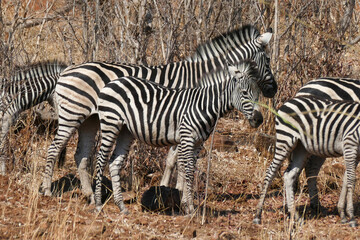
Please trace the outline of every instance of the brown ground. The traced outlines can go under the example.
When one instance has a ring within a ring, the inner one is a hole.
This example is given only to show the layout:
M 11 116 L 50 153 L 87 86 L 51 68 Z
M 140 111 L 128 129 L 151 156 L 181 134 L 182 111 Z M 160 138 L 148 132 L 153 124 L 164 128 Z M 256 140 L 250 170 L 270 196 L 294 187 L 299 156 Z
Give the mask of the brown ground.
M 224 119 L 218 125 L 210 175 L 210 183 L 207 213 L 204 224 L 202 224 L 202 215 L 198 214 L 191 218 L 180 215 L 169 216 L 158 213 L 141 212 L 140 196 L 150 185 L 158 182 L 160 171 L 146 176 L 139 166 L 135 167 L 135 177 L 138 190 L 133 200 L 126 203 L 131 213 L 125 216 L 120 214 L 112 199 L 105 205 L 103 213 L 95 214 L 93 206 L 89 206 L 78 188 L 66 192 L 60 197 L 45 197 L 38 194 L 38 190 L 41 180 L 41 173 L 45 164 L 46 151 L 49 142 L 41 135 L 21 136 L 22 129 L 15 140 L 19 141 L 30 138 L 27 150 L 32 152 L 31 156 L 21 158 L 17 157 L 24 149 L 12 148 L 16 160 L 15 165 L 8 163 L 10 173 L 0 179 L 0 239 L 27 239 L 31 238 L 58 239 L 219 239 L 283 239 L 289 237 L 288 220 L 284 217 L 282 183 L 281 177 L 276 179 L 267 199 L 261 225 L 254 225 L 252 221 L 264 172 L 269 163 L 264 153 L 260 153 L 253 145 L 243 145 L 246 139 L 251 140 L 256 132 L 247 128 L 243 131 L 238 131 L 245 123 L 235 123 L 229 119 Z M 322 171 L 319 183 L 324 213 L 316 219 L 310 219 L 310 211 L 306 210 L 309 205 L 303 179 L 300 187 L 297 205 L 302 212 L 305 208 L 305 224 L 298 227 L 292 232 L 294 239 L 353 239 L 360 238 L 359 228 L 353 228 L 340 224 L 336 208 L 339 191 L 340 179 L 343 169 L 340 159 L 326 162 L 325 171 Z M 65 167 L 55 170 L 54 181 L 76 172 L 72 158 L 75 148 L 75 139 L 73 139 L 68 150 Z M 205 172 L 208 156 L 204 150 L 198 165 L 198 173 Z M 355 194 L 356 217 L 359 218 L 360 213 L 358 199 L 359 194 Z M 196 192 L 203 198 L 203 186 L 200 179 Z M 244 132 L 250 134 L 244 139 Z M 145 161 L 151 164 L 151 157 Z M 209 150 L 209 142 L 205 146 Z

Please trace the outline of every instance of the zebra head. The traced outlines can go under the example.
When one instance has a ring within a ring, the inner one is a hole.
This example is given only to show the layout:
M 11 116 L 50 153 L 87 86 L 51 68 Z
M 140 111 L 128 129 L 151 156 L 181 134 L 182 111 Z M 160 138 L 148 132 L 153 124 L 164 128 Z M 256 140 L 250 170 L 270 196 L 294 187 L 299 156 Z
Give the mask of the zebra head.
M 277 91 L 277 84 L 271 70 L 270 65 L 270 59 L 265 51 L 260 51 L 262 52 L 257 52 L 253 57 L 252 59 L 254 60 L 258 67 L 259 76 L 262 76 L 257 79 L 257 83 L 262 92 L 264 97 L 273 98 Z
M 231 95 L 231 99 L 232 105 L 243 113 L 248 120 L 251 126 L 255 128 L 259 127 L 263 121 L 263 117 L 260 111 L 260 108 L 258 104 L 259 97 L 261 92 L 259 86 L 258 88 L 257 79 L 259 78 L 259 74 L 258 69 L 255 62 L 250 60 L 245 60 L 234 65 L 230 65 L 228 68 L 232 79 L 235 85 Z
M 259 77 L 257 81 L 262 93 L 264 97 L 273 98 L 277 91 L 277 84 L 271 70 L 270 65 L 270 59 L 265 51 L 266 47 L 269 43 L 272 37 L 271 31 L 260 34 L 258 30 L 252 26 L 247 26 L 238 37 L 241 44 L 238 44 L 238 46 L 228 50 L 226 57 L 227 61 L 232 64 L 236 63 L 245 59 L 250 59 L 256 62 L 258 67 Z M 233 39 L 225 39 L 229 43 L 236 42 L 237 37 Z

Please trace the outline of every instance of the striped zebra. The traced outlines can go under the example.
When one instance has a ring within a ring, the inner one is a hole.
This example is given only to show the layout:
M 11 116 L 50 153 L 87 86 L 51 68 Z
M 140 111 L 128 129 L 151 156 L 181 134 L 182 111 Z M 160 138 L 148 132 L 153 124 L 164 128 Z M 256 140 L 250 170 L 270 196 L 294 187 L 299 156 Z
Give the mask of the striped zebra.
M 319 97 L 328 99 L 343 100 L 360 102 L 360 80 L 356 79 L 342 78 L 335 78 L 325 77 L 310 81 L 301 88 L 296 95 L 296 97 L 300 96 L 304 96 L 311 95 Z M 305 170 L 309 192 L 310 200 L 310 207 L 317 212 L 321 205 L 318 197 L 317 182 L 317 176 L 325 160 L 325 157 L 314 156 L 310 156 L 305 167 Z
M 97 109 L 98 94 L 105 85 L 114 80 L 124 76 L 133 76 L 148 80 L 172 88 L 190 88 L 198 85 L 198 81 L 204 73 L 223 68 L 227 62 L 233 62 L 243 59 L 252 59 L 256 61 L 260 72 L 260 78 L 258 83 L 265 97 L 273 97 L 277 90 L 277 85 L 270 69 L 269 60 L 265 52 L 265 48 L 271 39 L 272 33 L 260 34 L 256 28 L 248 25 L 220 36 L 198 47 L 196 53 L 185 61 L 154 67 L 150 67 L 122 64 L 113 64 L 101 62 L 92 62 L 74 66 L 67 69 L 61 74 L 56 87 L 56 100 L 58 105 L 59 127 L 56 135 L 48 150 L 48 155 L 41 189 L 44 195 L 51 195 L 51 179 L 53 174 L 54 164 L 60 152 L 66 145 L 69 139 L 77 128 L 79 135 L 76 153 L 74 157 L 77 165 L 83 193 L 87 197 L 92 196 L 91 179 L 86 169 L 89 164 L 89 157 L 95 144 L 95 138 L 99 125 Z
M 296 97 L 287 102 L 279 109 L 276 118 L 276 139 L 275 155 L 271 164 L 267 169 L 263 187 L 261 194 L 254 221 L 256 223 L 260 223 L 261 213 L 266 193 L 276 173 L 279 169 L 283 161 L 292 154 L 292 159 L 287 169 L 284 174 L 284 181 L 287 205 L 292 219 L 297 219 L 299 218 L 294 205 L 294 194 L 293 185 L 305 165 L 309 155 L 315 155 L 323 158 L 344 156 L 346 168 L 345 177 L 338 205 L 338 209 L 342 223 L 347 222 L 345 211 L 345 207 L 350 220 L 350 226 L 356 227 L 357 223 L 354 217 L 353 200 L 353 195 L 355 184 L 355 172 L 360 156 L 358 152 L 360 139 L 360 103 L 349 101 L 340 101 L 336 100 L 319 98 L 310 95 Z
M 310 95 L 319 97 L 327 99 L 342 100 L 353 101 L 360 102 L 360 80 L 356 79 L 329 77 L 320 78 L 312 80 L 307 83 L 300 89 L 296 95 L 296 97 L 302 96 L 306 96 Z M 326 158 L 313 155 L 310 155 L 305 166 L 305 170 L 308 188 L 310 199 L 310 208 L 317 213 L 321 206 L 318 195 L 317 182 L 317 177 L 321 167 L 323 164 Z M 261 219 L 261 213 L 256 216 L 256 219 Z M 253 222 L 259 222 L 259 220 L 256 220 Z
M 220 70 L 206 76 L 202 80 L 202 86 L 190 89 L 171 89 L 152 82 L 133 77 L 124 77 L 107 84 L 101 91 L 99 95 L 98 110 L 102 140 L 97 158 L 96 171 L 96 183 L 95 198 L 96 208 L 99 212 L 102 208 L 101 197 L 101 184 L 104 167 L 110 156 L 111 150 L 117 142 L 109 163 L 110 172 L 114 194 L 114 200 L 121 212 L 127 213 L 121 193 L 120 178 L 119 173 L 132 141 L 136 139 L 153 146 L 167 146 L 178 145 L 178 161 L 185 175 L 186 184 L 182 202 L 185 206 L 186 214 L 191 214 L 194 210 L 192 189 L 196 159 L 195 153 L 199 147 L 210 135 L 218 118 L 235 108 L 241 111 L 249 121 L 252 127 L 258 127 L 263 121 L 257 102 L 261 92 L 255 80 L 259 77 L 255 62 L 247 60 L 239 63 L 234 66 L 229 66 L 229 70 Z
M 0 142 L 0 174 L 5 176 L 6 169 L 5 164 L 7 155 L 4 153 L 7 143 L 6 137 L 10 127 L 15 121 L 21 112 L 30 108 L 44 101 L 48 101 L 54 107 L 53 94 L 57 80 L 60 74 L 67 66 L 63 63 L 56 61 L 48 61 L 46 62 L 41 62 L 30 66 L 23 70 L 19 71 L 9 79 L 2 79 L 0 90 Z

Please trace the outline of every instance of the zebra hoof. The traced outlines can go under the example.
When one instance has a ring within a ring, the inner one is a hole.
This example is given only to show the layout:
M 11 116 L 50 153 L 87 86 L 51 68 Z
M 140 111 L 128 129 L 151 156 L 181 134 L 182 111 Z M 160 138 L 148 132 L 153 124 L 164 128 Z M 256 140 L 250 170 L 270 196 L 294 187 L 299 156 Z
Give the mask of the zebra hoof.
M 95 200 L 94 195 L 89 195 L 91 196 L 88 196 L 87 200 L 88 198 L 88 204 L 91 205 L 95 205 Z
M 52 195 L 52 194 L 51 190 L 42 188 L 43 187 L 40 187 L 39 192 L 40 195 L 51 197 Z
M 259 218 L 254 218 L 253 221 L 254 224 L 259 224 L 257 225 L 261 224 L 261 219 Z
M 345 224 L 349 222 L 348 221 L 346 218 L 342 218 L 341 220 L 341 224 Z
M 349 222 L 349 226 L 352 227 L 357 227 L 358 225 L 356 220 L 353 220 Z
M 102 205 L 98 206 L 95 207 L 95 212 L 98 213 L 100 213 L 102 210 Z
M 126 207 L 125 209 L 123 209 L 120 213 L 124 215 L 129 215 L 130 213 Z

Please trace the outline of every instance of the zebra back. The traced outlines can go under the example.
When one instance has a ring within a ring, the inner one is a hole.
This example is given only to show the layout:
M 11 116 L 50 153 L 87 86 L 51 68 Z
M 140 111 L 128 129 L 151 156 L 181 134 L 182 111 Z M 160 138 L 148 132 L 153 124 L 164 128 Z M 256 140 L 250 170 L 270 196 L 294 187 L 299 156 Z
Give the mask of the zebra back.
M 293 137 L 301 139 L 302 143 L 308 152 L 318 156 L 329 157 L 335 157 L 343 154 L 343 139 L 354 131 L 358 129 L 360 124 L 360 104 L 352 101 L 342 101 L 331 99 L 325 99 L 312 96 L 299 96 L 290 100 L 280 107 L 276 120 L 277 124 L 276 128 L 277 134 L 277 138 L 281 141 L 287 138 L 289 143 Z
M 18 112 L 25 110 L 46 100 L 50 100 L 53 94 L 56 84 L 61 72 L 68 66 L 58 61 L 48 61 L 34 64 L 16 72 L 10 79 L 3 79 L 0 87 L 1 89 L 1 105 L 0 105 L 2 112 L 7 112 L 10 114 L 18 114 Z
M 210 71 L 220 67 L 224 67 L 228 64 L 234 64 L 245 59 L 252 59 L 257 63 L 260 76 L 257 81 L 260 88 L 264 96 L 270 98 L 274 96 L 277 91 L 277 84 L 272 73 L 270 66 L 270 59 L 265 51 L 264 51 L 272 36 L 272 33 L 268 32 L 261 35 L 259 31 L 253 25 L 245 25 L 239 28 L 220 35 L 209 41 L 202 44 L 197 47 L 195 54 L 187 58 L 188 61 L 203 62 L 208 65 L 207 68 Z
M 325 78 L 321 78 L 310 81 L 303 86 L 298 92 L 295 96 L 302 96 L 311 95 L 323 98 L 341 100 L 355 101 L 360 102 L 360 80 L 356 79 L 344 78 L 333 78 L 327 77 Z

